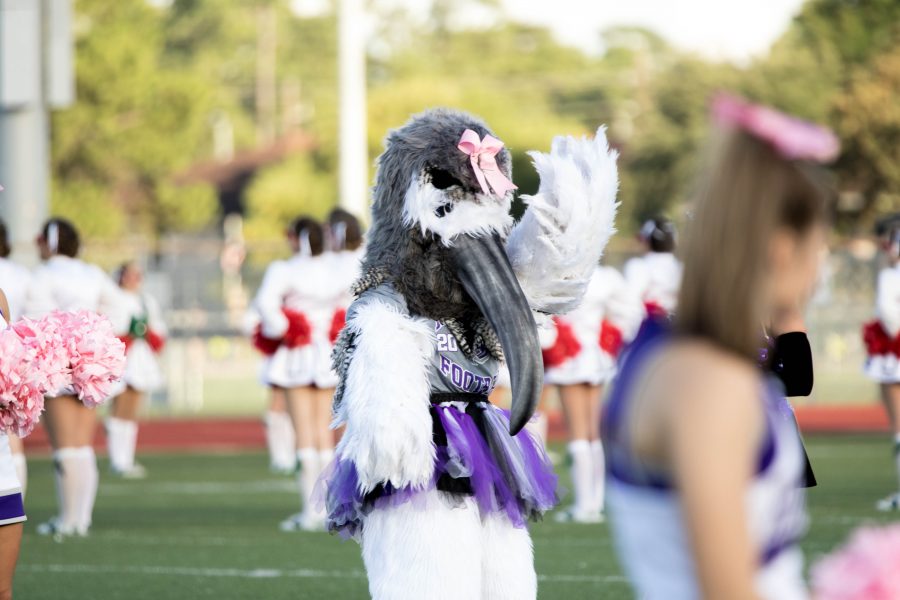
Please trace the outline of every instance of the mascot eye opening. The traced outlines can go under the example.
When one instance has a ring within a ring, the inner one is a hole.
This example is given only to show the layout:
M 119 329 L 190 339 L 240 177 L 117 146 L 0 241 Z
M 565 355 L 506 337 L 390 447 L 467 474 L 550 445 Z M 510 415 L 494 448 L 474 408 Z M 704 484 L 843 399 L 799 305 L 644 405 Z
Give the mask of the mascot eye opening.
M 442 218 L 446 215 L 452 212 L 454 206 L 452 202 L 447 203 L 437 207 L 434 211 L 434 213 L 438 218 Z
M 428 166 L 427 171 L 432 186 L 440 190 L 444 190 L 454 186 L 458 186 L 462 187 L 462 183 L 446 170 L 436 168 Z

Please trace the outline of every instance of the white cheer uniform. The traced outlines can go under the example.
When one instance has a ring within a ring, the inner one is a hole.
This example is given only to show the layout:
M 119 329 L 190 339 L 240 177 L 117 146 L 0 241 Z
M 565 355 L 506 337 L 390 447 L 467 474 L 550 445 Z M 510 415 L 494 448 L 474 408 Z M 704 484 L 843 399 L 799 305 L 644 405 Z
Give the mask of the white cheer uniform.
M 26 268 L 6 258 L 0 258 L 0 287 L 6 295 L 11 315 L 6 315 L 10 322 L 14 322 L 22 316 L 24 310 L 29 287 L 32 278 L 30 271 Z
M 0 526 L 25 521 L 26 519 L 23 504 L 23 495 L 22 485 L 18 477 L 13 457 L 6 432 L 0 432 Z M 0 315 L 0 329 L 4 329 L 8 326 L 6 320 Z
M 656 304 L 670 314 L 675 311 L 682 275 L 683 267 L 674 254 L 649 252 L 643 256 L 630 259 L 625 265 L 624 270 L 625 279 L 644 304 Z
M 128 386 L 140 392 L 150 392 L 161 388 L 164 384 L 164 378 L 157 356 L 146 339 L 140 338 L 131 341 L 127 349 L 127 363 L 122 379 L 112 395 L 118 395 Z M 121 290 L 121 304 L 113 322 L 114 329 L 119 336 L 124 336 L 128 333 L 132 320 L 146 318 L 148 330 L 165 339 L 168 330 L 162 318 L 162 311 L 154 298 L 144 293 Z
M 876 318 L 891 341 L 896 340 L 900 331 L 900 264 L 880 270 L 878 278 L 876 292 Z M 900 383 L 900 359 L 895 351 L 889 351 L 882 354 L 870 354 L 867 358 L 864 369 L 866 375 L 880 383 Z
M 606 266 L 599 266 L 595 271 L 588 285 L 583 301 L 579 307 L 558 319 L 570 326 L 580 346 L 579 353 L 556 366 L 546 368 L 544 380 L 547 385 L 570 385 L 586 383 L 592 385 L 608 384 L 615 373 L 617 357 L 600 347 L 600 334 L 603 321 L 607 320 L 621 332 L 623 341 L 629 341 L 636 332 L 644 316 L 644 311 L 632 289 L 616 269 Z
M 330 332 L 335 309 L 344 291 L 343 280 L 333 272 L 335 264 L 327 254 L 313 257 L 298 254 L 288 260 L 275 262 L 269 267 L 254 302 L 254 307 L 260 317 L 261 334 L 270 339 L 281 339 L 287 331 L 289 323 L 282 309 L 287 309 L 303 313 L 311 328 L 311 342 L 293 349 L 283 345 L 264 363 L 262 378 L 266 384 L 289 388 L 313 385 L 320 388 L 331 388 L 337 384 L 337 376 L 331 368 L 331 349 Z

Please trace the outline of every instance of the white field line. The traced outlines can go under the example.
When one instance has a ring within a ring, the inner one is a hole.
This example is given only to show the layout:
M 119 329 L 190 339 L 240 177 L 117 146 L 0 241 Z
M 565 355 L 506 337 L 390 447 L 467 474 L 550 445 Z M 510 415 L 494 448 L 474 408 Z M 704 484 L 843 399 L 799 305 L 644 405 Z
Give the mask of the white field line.
M 297 483 L 292 480 L 260 480 L 243 482 L 217 482 L 201 481 L 191 482 L 143 483 L 105 483 L 100 486 L 100 495 L 123 496 L 141 495 L 151 490 L 154 494 L 193 495 L 209 494 L 213 495 L 222 494 L 259 494 L 276 492 L 297 493 Z
M 303 569 L 288 570 L 264 568 L 248 569 L 218 568 L 203 568 L 137 565 L 42 564 L 41 564 L 18 564 L 17 572 L 69 574 L 123 574 L 207 578 L 231 578 L 254 579 L 290 578 L 313 579 L 365 579 L 365 573 L 358 570 L 325 570 Z M 559 575 L 538 575 L 538 581 L 548 583 L 570 583 L 623 584 L 628 580 L 621 576 L 581 575 L 557 574 Z

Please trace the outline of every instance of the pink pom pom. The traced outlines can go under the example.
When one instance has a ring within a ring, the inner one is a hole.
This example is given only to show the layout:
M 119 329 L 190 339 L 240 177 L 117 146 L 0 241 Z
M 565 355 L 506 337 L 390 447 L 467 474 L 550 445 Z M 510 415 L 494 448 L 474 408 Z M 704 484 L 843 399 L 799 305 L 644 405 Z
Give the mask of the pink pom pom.
M 53 312 L 36 322 L 25 318 L 0 332 L 0 429 L 12 431 L 23 437 L 29 434 L 39 419 L 44 407 L 44 396 L 54 394 L 65 388 L 73 388 L 85 405 L 93 407 L 107 399 L 112 386 L 122 375 L 125 365 L 125 346 L 114 334 L 111 324 L 106 318 L 90 311 L 68 312 Z
M 25 343 L 13 329 L 0 330 L 0 428 L 7 431 L 12 431 L 23 437 L 32 430 L 42 411 L 47 378 L 38 358 L 36 348 Z
M 67 344 L 71 371 L 71 382 L 79 398 L 86 406 L 93 407 L 106 400 L 112 387 L 121 377 L 125 367 L 125 344 L 114 334 L 112 326 L 108 319 L 96 313 L 88 311 L 80 311 L 73 313 L 57 313 L 59 332 Z
M 891 600 L 900 598 L 900 524 L 882 528 L 862 527 L 854 532 L 849 542 L 818 561 L 811 570 L 814 597 L 818 600 Z

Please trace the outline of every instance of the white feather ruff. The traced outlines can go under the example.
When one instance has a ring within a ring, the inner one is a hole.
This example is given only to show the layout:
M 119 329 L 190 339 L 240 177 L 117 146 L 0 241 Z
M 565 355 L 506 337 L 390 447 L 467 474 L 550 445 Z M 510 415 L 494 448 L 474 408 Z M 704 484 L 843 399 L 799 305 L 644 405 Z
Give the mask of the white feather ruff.
M 373 299 L 360 305 L 346 325 L 356 334 L 356 344 L 346 377 L 344 394 L 338 422 L 346 422 L 347 429 L 337 449 L 343 457 L 353 461 L 358 471 L 360 491 L 367 493 L 381 483 L 389 483 L 398 488 L 408 485 L 422 486 L 432 480 L 435 452 L 432 440 L 432 425 L 430 413 L 430 385 L 428 379 L 428 365 L 434 351 L 434 336 L 432 328 L 423 321 L 416 320 L 379 300 Z
M 423 233 L 430 232 L 438 235 L 445 246 L 451 246 L 455 238 L 463 234 L 478 237 L 495 233 L 505 236 L 512 224 L 512 218 L 510 214 L 511 193 L 501 198 L 491 195 L 477 194 L 474 199 L 452 202 L 452 210 L 441 217 L 436 214 L 437 210 L 451 202 L 445 192 L 434 187 L 429 182 L 419 182 L 414 176 L 406 193 L 403 211 L 403 222 L 406 227 L 418 226 Z
M 529 208 L 510 234 L 507 244 L 507 252 L 522 288 L 534 310 L 561 315 L 578 306 L 593 272 L 608 241 L 615 231 L 614 221 L 618 205 L 616 195 L 618 188 L 617 153 L 609 149 L 604 127 L 600 127 L 593 139 L 557 136 L 553 141 L 550 154 L 535 152 L 529 153 L 540 176 L 540 186 L 537 195 L 523 197 Z

